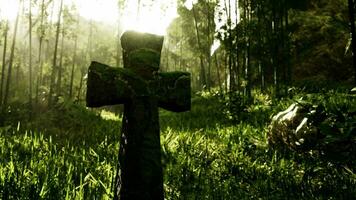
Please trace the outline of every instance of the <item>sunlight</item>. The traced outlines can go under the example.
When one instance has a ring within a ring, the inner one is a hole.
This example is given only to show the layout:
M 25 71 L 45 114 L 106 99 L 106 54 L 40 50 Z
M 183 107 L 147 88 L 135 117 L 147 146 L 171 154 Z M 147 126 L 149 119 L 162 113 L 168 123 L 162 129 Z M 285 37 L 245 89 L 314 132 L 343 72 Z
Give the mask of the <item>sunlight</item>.
M 192 6 L 198 2 L 198 0 L 187 0 L 184 4 L 185 7 L 189 10 L 190 10 L 194 7 Z
M 0 0 L 0 18 L 12 21 L 16 19 L 17 11 L 18 13 L 19 1 L 17 0 Z
M 104 22 L 113 25 L 117 22 L 118 18 L 118 10 L 117 1 L 115 0 L 104 0 L 106 1 L 100 0 L 72 0 L 75 5 L 77 6 L 80 16 L 81 16 L 87 19 L 96 21 L 100 22 Z
M 240 22 L 240 18 L 239 15 L 240 15 L 238 7 L 238 1 L 233 1 L 219 0 L 217 5 L 215 9 L 215 14 L 214 21 L 216 26 L 215 29 L 216 32 L 220 31 L 222 26 L 226 25 L 230 16 L 231 24 L 231 29 L 234 29 L 239 22 Z M 211 57 L 220 46 L 221 45 L 220 40 L 216 39 L 215 39 L 213 44 L 211 47 L 210 52 Z
M 141 32 L 146 32 L 160 35 L 164 35 L 166 32 L 167 27 L 168 27 L 172 20 L 178 16 L 177 11 L 177 4 L 176 0 L 160 0 L 156 1 L 148 0 L 141 0 L 140 3 L 139 10 L 137 5 L 139 1 L 131 0 L 132 1 L 127 1 L 127 5 L 125 5 L 125 9 L 122 18 L 123 26 L 125 30 L 133 30 Z
M 176 0 L 159 0 L 155 1 L 151 0 L 140 0 L 140 5 L 138 9 L 138 0 L 134 0 L 126 1 L 124 6 L 124 10 L 119 19 L 119 12 L 117 2 L 116 0 L 108 0 L 104 1 L 100 0 L 72 0 L 77 7 L 80 15 L 85 18 L 96 21 L 107 23 L 114 25 L 119 20 L 122 24 L 123 30 L 133 30 L 141 32 L 147 32 L 156 34 L 160 35 L 164 35 L 167 28 L 173 19 L 178 16 L 177 11 L 177 4 Z

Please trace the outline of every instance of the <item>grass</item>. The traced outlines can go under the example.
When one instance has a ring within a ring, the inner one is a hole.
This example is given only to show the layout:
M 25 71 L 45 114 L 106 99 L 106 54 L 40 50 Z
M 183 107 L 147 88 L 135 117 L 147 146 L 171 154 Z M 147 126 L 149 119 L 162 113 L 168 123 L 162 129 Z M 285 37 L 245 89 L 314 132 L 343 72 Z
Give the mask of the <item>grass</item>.
M 268 124 L 272 115 L 288 106 L 294 100 L 284 99 L 273 103 L 268 96 L 256 93 L 252 104 L 243 108 L 244 112 L 237 117 L 228 111 L 227 101 L 216 95 L 202 94 L 192 99 L 192 111 L 183 113 L 176 113 L 160 110 L 161 137 L 164 173 L 165 199 L 176 199 L 356 199 L 356 178 L 354 165 L 331 162 L 309 154 L 299 154 L 289 151 L 282 152 L 271 149 L 267 143 Z M 120 118 L 107 112 L 90 111 L 80 106 L 64 102 L 52 110 L 42 114 L 30 123 L 7 126 L 0 129 L 0 199 L 110 199 L 113 195 L 113 183 L 117 166 L 117 155 L 119 146 Z M 331 107 L 338 104 L 352 104 L 352 99 L 347 99 L 346 94 L 334 92 L 309 96 L 300 92 L 293 99 L 298 99 L 302 96 L 307 97 L 310 101 L 323 102 Z

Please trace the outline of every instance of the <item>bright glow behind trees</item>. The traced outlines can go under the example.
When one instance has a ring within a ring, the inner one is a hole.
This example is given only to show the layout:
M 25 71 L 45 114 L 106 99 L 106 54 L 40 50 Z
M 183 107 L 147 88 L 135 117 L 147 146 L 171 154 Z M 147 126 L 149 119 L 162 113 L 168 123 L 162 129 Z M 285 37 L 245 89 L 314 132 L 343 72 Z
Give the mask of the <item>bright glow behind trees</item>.
M 166 33 L 167 28 L 173 19 L 177 17 L 177 4 L 176 0 L 141 0 L 139 10 L 137 6 L 138 2 L 137 0 L 131 0 L 126 2 L 122 19 L 123 26 L 125 30 L 134 30 L 142 32 L 147 32 L 162 35 Z
M 12 21 L 15 20 L 18 11 L 19 3 L 18 5 L 19 1 L 17 0 L 0 0 L 0 19 L 4 19 Z
M 177 4 L 176 0 L 140 0 L 140 5 L 138 9 L 138 0 L 127 0 L 123 6 L 123 10 L 122 13 L 119 12 L 118 7 L 117 0 L 72 0 L 77 7 L 81 16 L 88 19 L 101 22 L 105 22 L 109 24 L 114 25 L 118 20 L 122 23 L 121 27 L 126 30 L 134 30 L 142 32 L 147 32 L 161 35 L 165 34 L 167 28 L 173 19 L 177 17 Z M 68 3 L 71 0 L 67 0 Z

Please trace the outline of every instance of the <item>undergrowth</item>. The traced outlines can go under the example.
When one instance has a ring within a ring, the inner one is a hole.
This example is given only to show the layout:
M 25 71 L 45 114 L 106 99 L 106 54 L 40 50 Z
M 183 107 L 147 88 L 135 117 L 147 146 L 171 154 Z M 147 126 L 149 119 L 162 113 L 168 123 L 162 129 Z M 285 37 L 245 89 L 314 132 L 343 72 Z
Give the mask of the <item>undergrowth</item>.
M 161 140 L 165 195 L 165 199 L 352 199 L 356 198 L 356 178 L 354 165 L 333 162 L 308 154 L 299 154 L 289 151 L 276 151 L 268 146 L 266 134 L 271 117 L 302 97 L 307 101 L 322 103 L 332 109 L 342 105 L 352 106 L 354 102 L 348 95 L 337 91 L 308 95 L 300 91 L 292 97 L 274 101 L 267 95 L 255 92 L 252 101 L 248 104 L 240 104 L 236 97 L 237 104 L 232 104 L 231 97 L 218 94 L 202 93 L 192 98 L 192 108 L 191 112 L 177 113 L 160 110 Z M 89 110 L 82 106 L 68 102 L 62 102 L 53 108 L 42 113 L 29 122 L 20 121 L 0 128 L 0 199 L 110 199 L 113 195 L 113 183 L 117 167 L 120 130 L 120 116 L 102 117 L 100 110 Z M 234 109 L 242 111 L 237 114 Z

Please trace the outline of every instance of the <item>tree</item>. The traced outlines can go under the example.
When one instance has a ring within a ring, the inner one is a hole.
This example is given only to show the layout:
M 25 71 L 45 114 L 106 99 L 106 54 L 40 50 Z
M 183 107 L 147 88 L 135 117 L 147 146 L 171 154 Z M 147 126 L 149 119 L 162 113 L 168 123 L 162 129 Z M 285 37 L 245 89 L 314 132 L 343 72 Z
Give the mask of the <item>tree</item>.
M 5 24 L 3 35 L 4 33 L 4 44 L 3 49 L 2 66 L 1 75 L 0 92 L 0 106 L 2 106 L 3 100 L 3 96 L 4 82 L 5 78 L 6 60 L 7 42 L 8 33 L 9 29 L 8 23 L 10 23 L 6 20 L 5 19 L 4 26 Z
M 71 100 L 73 96 L 73 91 L 74 75 L 75 70 L 77 55 L 78 38 L 78 34 L 76 33 L 74 37 L 75 42 L 74 43 L 74 51 L 72 61 L 72 65 L 70 79 L 69 97 Z M 78 31 L 79 27 L 79 15 L 77 17 L 76 28 Z
M 61 19 L 63 7 L 63 0 L 60 1 L 60 6 L 58 15 L 56 33 L 55 43 L 54 52 L 52 65 L 52 69 L 50 81 L 50 86 L 48 98 L 48 106 L 50 106 L 52 105 L 54 89 L 55 85 L 56 74 L 57 62 L 57 56 L 59 37 L 60 33 Z
M 29 114 L 31 120 L 32 106 L 32 87 L 33 83 L 32 76 L 32 24 L 33 26 L 32 21 L 32 0 L 29 0 L 29 21 L 28 19 L 29 23 L 29 109 L 30 111 Z
M 61 37 L 61 42 L 59 64 L 57 71 L 58 71 L 57 80 L 57 87 L 56 92 L 59 97 L 61 95 L 62 83 L 62 77 L 63 67 L 64 47 L 65 31 L 64 31 L 65 29 L 64 22 L 62 26 Z
M 36 88 L 35 101 L 36 105 L 38 102 L 39 92 L 39 88 L 42 83 L 43 71 L 42 53 L 43 47 L 43 43 L 45 35 L 45 27 L 44 22 L 46 10 L 47 7 L 45 3 L 45 0 L 42 0 L 41 4 L 40 5 L 40 24 L 37 30 L 39 42 L 38 52 L 37 71 Z
M 184 33 L 184 37 L 187 37 L 190 47 L 192 51 L 196 56 L 199 60 L 199 67 L 200 65 L 199 74 L 200 88 L 204 88 L 208 89 L 212 86 L 211 79 L 211 60 L 210 49 L 213 42 L 213 36 L 215 28 L 215 25 L 213 20 L 214 14 L 215 3 L 209 0 L 210 1 L 200 1 L 192 6 L 191 11 L 184 7 L 179 9 L 180 14 L 183 19 L 183 23 L 188 23 L 179 26 L 185 26 L 189 25 Z M 188 21 L 183 18 L 191 18 L 193 19 Z M 193 33 L 187 30 L 188 29 L 193 29 Z M 193 23 L 191 25 L 191 20 Z M 194 36 L 195 38 L 191 37 Z
M 351 38 L 352 56 L 353 60 L 354 76 L 354 83 L 356 84 L 356 49 L 356 43 L 355 26 L 355 18 L 354 14 L 355 8 L 355 4 L 354 0 L 348 0 L 348 4 L 349 16 L 350 24 Z
M 7 77 L 6 86 L 4 97 L 3 108 L 4 110 L 8 108 L 7 107 L 9 95 L 10 86 L 11 82 L 12 70 L 14 58 L 15 49 L 17 32 L 18 28 L 19 19 L 21 10 L 22 0 L 19 0 L 19 7 L 16 18 L 14 28 L 13 40 L 12 43 L 10 55 L 9 62 Z

